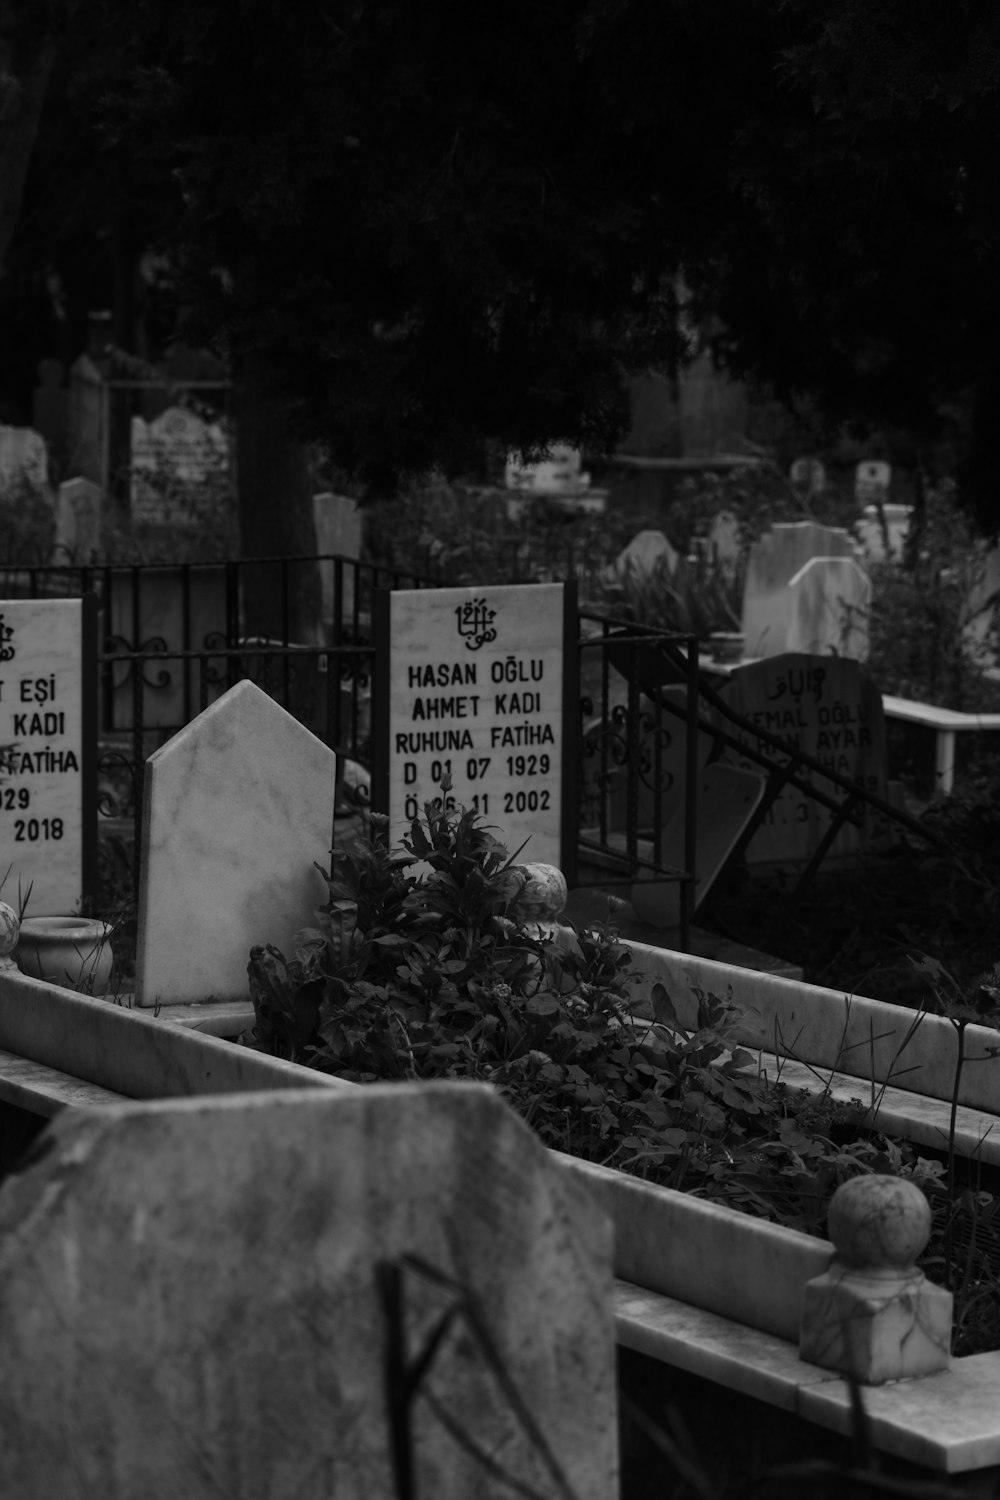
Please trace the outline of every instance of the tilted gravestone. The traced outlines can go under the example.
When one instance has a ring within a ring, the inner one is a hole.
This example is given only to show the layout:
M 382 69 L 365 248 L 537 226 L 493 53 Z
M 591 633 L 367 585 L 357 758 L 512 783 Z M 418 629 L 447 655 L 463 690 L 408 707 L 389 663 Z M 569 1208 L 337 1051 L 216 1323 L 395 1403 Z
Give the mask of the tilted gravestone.
M 617 1494 L 610 1224 L 591 1197 L 487 1085 L 434 1083 L 309 1090 L 132 1104 L 62 1115 L 45 1138 L 46 1151 L 0 1189 L 0 1423 L 0 1494 L 25 1500 L 80 1494 L 122 1500 L 154 1494 L 196 1500 L 361 1500 L 410 1494 L 442 1500 L 506 1500 L 514 1492 L 571 1500 L 610 1500 Z
M 337 755 L 256 686 L 244 679 L 197 717 L 146 761 L 140 866 L 136 995 L 140 1006 L 247 998 L 246 968 L 251 946 L 270 943 L 287 951 L 296 930 L 314 923 L 315 908 L 325 899 L 326 889 L 315 863 L 330 868 Z
M 854 557 L 857 550 L 857 542 L 843 529 L 826 527 L 810 521 L 775 524 L 752 545 L 748 558 L 743 600 L 742 623 L 746 655 L 753 658 L 774 656 L 786 651 L 789 619 L 788 582 L 814 557 Z
M 795 653 L 744 666 L 734 672 L 721 691 L 730 708 L 859 786 L 886 797 L 886 739 L 880 692 L 855 660 Z M 796 788 L 786 787 L 747 846 L 747 862 L 800 864 L 809 861 L 829 825 L 831 813 Z M 854 857 L 879 829 L 874 818 L 866 829 L 844 827 L 833 843 L 831 857 Z M 805 772 L 819 790 L 830 795 L 835 789 L 818 773 Z M 759 766 L 730 749 L 724 758 L 755 770 Z M 745 742 L 759 749 L 758 740 L 747 732 Z M 735 733 L 732 724 L 720 718 L 720 724 Z M 846 794 L 835 791 L 838 801 Z
M 858 661 L 866 660 L 869 652 L 869 621 L 872 597 L 872 582 L 852 557 L 812 558 L 791 578 L 788 587 L 788 625 L 786 633 L 787 651 L 819 655 L 845 656 Z

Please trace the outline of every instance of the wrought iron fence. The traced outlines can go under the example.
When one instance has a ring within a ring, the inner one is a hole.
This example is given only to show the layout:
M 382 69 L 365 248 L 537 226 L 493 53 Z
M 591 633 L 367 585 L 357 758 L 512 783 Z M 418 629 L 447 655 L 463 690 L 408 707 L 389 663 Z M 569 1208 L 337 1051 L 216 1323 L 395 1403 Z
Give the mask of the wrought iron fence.
M 253 681 L 338 753 L 341 775 L 356 787 L 371 762 L 371 605 L 377 589 L 436 586 L 436 579 L 331 555 L 182 565 L 113 565 L 0 570 L 0 597 L 72 597 L 92 592 L 99 601 L 99 821 L 104 843 L 114 842 L 118 864 L 137 883 L 144 763 L 152 752 L 241 678 Z M 654 646 L 666 666 L 667 691 L 697 697 L 697 650 L 694 638 L 640 630 L 604 615 L 580 615 L 580 725 L 576 795 L 583 878 L 593 883 L 627 885 L 640 870 L 658 870 L 682 883 L 682 944 L 686 945 L 691 911 L 696 822 L 693 750 L 683 725 L 664 710 L 661 694 L 648 695 L 648 656 Z M 670 864 L 661 845 L 662 804 L 680 784 L 687 787 L 683 862 Z M 323 605 L 315 640 L 302 642 L 291 639 L 296 590 L 318 583 Z M 264 576 L 265 569 L 274 635 L 248 634 L 248 598 Z

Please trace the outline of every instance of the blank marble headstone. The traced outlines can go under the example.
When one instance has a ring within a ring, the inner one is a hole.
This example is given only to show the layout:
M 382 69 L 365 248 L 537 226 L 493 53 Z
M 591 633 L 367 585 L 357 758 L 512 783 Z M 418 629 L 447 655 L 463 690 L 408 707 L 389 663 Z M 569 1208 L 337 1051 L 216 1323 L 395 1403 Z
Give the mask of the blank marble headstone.
M 126 1104 L 61 1116 L 47 1137 L 48 1152 L 0 1188 L 0 1412 L 0 1493 L 12 1497 L 100 1496 L 107 1500 L 169 1495 L 191 1500 L 374 1500 L 409 1493 L 438 1500 L 507 1500 L 515 1492 L 583 1500 L 611 1500 L 617 1495 L 611 1228 L 587 1187 L 567 1172 L 488 1086 L 432 1082 Z M 450 1313 L 441 1339 L 408 1401 L 408 1372 Z
M 103 497 L 101 487 L 90 479 L 78 476 L 65 481 L 59 485 L 56 506 L 56 532 L 52 560 L 58 564 L 89 565 L 99 551 Z
M 313 510 L 318 557 L 327 557 L 331 555 L 358 559 L 362 554 L 362 515 L 356 499 L 324 491 L 313 496 Z M 320 564 L 321 604 L 321 617 L 323 625 L 329 633 L 334 621 L 335 597 L 333 564 L 327 561 Z M 342 572 L 341 620 L 346 623 L 352 618 L 354 606 L 354 571 L 346 566 Z
M 144 1006 L 247 998 L 247 966 L 251 946 L 270 943 L 288 952 L 296 930 L 314 923 L 315 908 L 325 899 L 325 885 L 314 861 L 329 869 L 336 774 L 336 755 L 252 682 L 240 681 L 147 760 L 145 768 L 136 975 L 137 1003 Z
M 886 739 L 881 694 L 857 661 L 839 657 L 786 654 L 738 668 L 721 690 L 730 708 L 851 781 L 885 798 L 886 794 Z M 813 855 L 829 825 L 830 813 L 795 787 L 788 787 L 778 798 L 748 845 L 747 862 L 803 864 Z M 866 828 L 844 827 L 833 843 L 830 857 L 854 857 L 879 831 L 876 818 Z M 737 751 L 726 751 L 725 760 L 758 770 L 757 763 L 742 759 Z M 829 781 L 815 774 L 815 786 L 827 795 L 835 790 Z M 758 748 L 756 738 L 748 734 L 746 742 Z M 732 723 L 719 721 L 733 734 Z
M 786 649 L 816 655 L 832 654 L 860 661 L 866 660 L 869 652 L 869 623 L 872 595 L 872 581 L 852 557 L 812 558 L 790 581 L 788 587 L 788 624 L 786 636 Z
M 810 521 L 776 524 L 758 538 L 749 551 L 744 588 L 742 622 L 746 656 L 754 658 L 778 655 L 787 649 L 788 605 L 787 586 L 798 571 L 814 557 L 853 557 L 857 550 L 857 543 L 845 529 L 826 527 Z

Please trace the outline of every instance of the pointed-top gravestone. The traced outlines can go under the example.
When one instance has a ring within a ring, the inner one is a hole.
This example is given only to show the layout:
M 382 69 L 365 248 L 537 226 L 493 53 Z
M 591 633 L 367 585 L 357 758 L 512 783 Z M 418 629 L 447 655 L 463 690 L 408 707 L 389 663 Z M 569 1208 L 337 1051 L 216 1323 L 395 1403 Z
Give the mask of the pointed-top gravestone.
M 853 557 L 858 549 L 857 542 L 843 528 L 830 528 L 811 521 L 775 524 L 754 543 L 749 553 L 743 600 L 742 625 L 746 655 L 751 658 L 771 657 L 787 650 L 788 604 L 787 586 L 796 573 L 814 557 Z
M 587 1185 L 565 1169 L 487 1085 L 454 1083 L 395 1084 L 132 1104 L 64 1113 L 48 1135 L 49 1150 L 0 1189 L 0 1412 L 0 1492 L 6 1497 L 102 1496 L 104 1500 L 173 1495 L 188 1500 L 374 1500 L 407 1494 L 426 1500 L 507 1500 L 516 1493 L 562 1500 L 611 1500 L 617 1496 L 611 1227 Z
M 253 683 L 243 680 L 192 721 L 146 761 L 140 878 L 136 996 L 140 1006 L 247 998 L 247 966 L 251 946 L 271 943 L 287 951 L 295 931 L 314 922 L 314 909 L 325 898 L 325 886 L 314 861 L 329 868 L 337 756 Z

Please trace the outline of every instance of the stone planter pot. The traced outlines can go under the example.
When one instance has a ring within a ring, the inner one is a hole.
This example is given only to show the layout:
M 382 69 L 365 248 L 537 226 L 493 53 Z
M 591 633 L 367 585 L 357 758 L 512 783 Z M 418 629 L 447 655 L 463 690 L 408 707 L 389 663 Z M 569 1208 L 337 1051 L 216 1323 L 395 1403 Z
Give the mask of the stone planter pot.
M 111 926 L 103 921 L 71 916 L 26 917 L 20 924 L 20 936 L 16 953 L 17 963 L 22 973 L 61 987 L 96 996 L 106 994 L 114 960 L 110 943 Z

